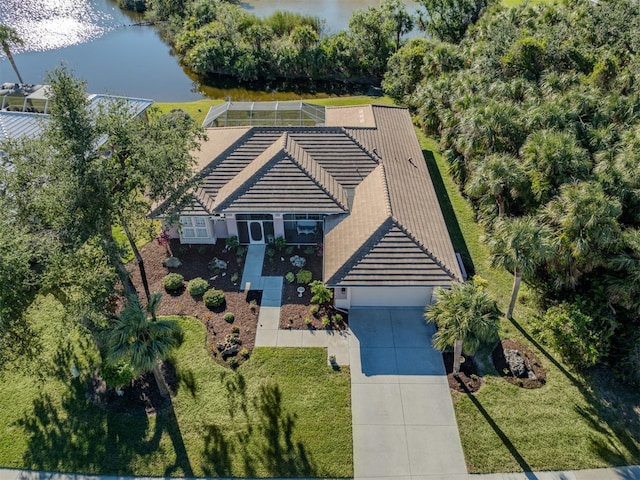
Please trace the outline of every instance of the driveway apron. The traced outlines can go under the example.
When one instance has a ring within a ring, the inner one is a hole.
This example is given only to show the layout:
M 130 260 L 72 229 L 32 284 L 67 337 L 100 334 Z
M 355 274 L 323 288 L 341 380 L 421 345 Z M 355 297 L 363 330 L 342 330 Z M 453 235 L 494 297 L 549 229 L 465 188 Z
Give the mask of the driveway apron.
M 351 309 L 349 321 L 352 334 L 349 340 L 354 454 L 354 474 L 357 479 L 378 478 L 411 479 L 467 479 L 467 472 L 442 357 L 431 345 L 432 328 L 424 322 L 422 309 L 395 309 Z

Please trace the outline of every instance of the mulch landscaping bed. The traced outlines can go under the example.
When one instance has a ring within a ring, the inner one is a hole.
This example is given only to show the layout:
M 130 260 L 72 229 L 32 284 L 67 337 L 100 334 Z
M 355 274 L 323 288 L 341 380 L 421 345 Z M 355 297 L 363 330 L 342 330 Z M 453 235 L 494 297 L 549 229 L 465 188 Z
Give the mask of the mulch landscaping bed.
M 215 245 L 182 245 L 176 240 L 171 240 L 172 253 L 182 262 L 182 266 L 175 268 L 164 267 L 162 261 L 168 257 L 165 248 L 155 242 L 151 242 L 144 246 L 141 251 L 151 292 L 163 292 L 162 301 L 158 311 L 158 315 L 180 315 L 197 317 L 207 328 L 207 345 L 209 350 L 220 362 L 224 363 L 216 347 L 218 343 L 223 343 L 226 336 L 231 334 L 234 327 L 239 328 L 239 338 L 242 343 L 240 347 L 250 352 L 254 348 L 261 292 L 251 291 L 247 293 L 240 291 L 240 286 L 245 256 L 237 256 L 235 252 L 224 252 L 224 242 L 219 242 Z M 210 287 L 225 291 L 225 305 L 212 311 L 203 304 L 202 296 L 192 297 L 186 289 L 187 281 L 198 277 L 209 280 Z M 183 275 L 186 287 L 174 293 L 168 293 L 163 289 L 162 278 L 172 271 Z M 133 261 L 127 266 L 132 275 L 133 283 L 143 299 L 145 297 L 137 264 Z M 222 272 L 216 274 L 208 265 L 214 257 L 229 262 L 224 276 Z M 234 323 L 227 323 L 223 318 L 228 311 L 235 315 Z M 242 362 L 242 355 L 236 355 L 237 360 Z M 238 278 L 233 282 L 234 273 Z
M 108 388 L 103 379 L 97 373 L 90 378 L 88 392 L 88 397 L 93 403 L 110 412 L 117 413 L 124 413 L 136 416 L 146 416 L 155 414 L 170 406 L 171 402 L 170 397 L 163 397 L 160 393 L 153 373 L 149 372 L 133 380 L 130 385 L 124 386 L 121 391 L 123 395 L 118 395 L 114 388 Z M 175 393 L 178 381 L 173 365 L 169 362 L 164 362 L 162 366 L 163 375 L 172 393 Z
M 447 375 L 448 382 L 450 389 L 465 393 L 469 392 L 473 393 L 478 391 L 484 383 L 484 378 L 480 374 L 472 356 L 463 355 L 464 361 L 461 365 L 458 378 L 453 377 L 453 352 L 443 352 L 443 358 Z
M 520 387 L 530 389 L 542 387 L 546 382 L 546 370 L 536 355 L 527 347 L 510 339 L 503 339 L 494 349 L 492 353 L 492 358 L 494 366 L 497 371 L 506 381 Z M 519 372 L 516 365 L 509 364 L 507 357 L 516 358 L 515 362 L 521 365 L 521 369 Z
M 346 329 L 348 325 L 348 317 L 347 313 L 337 312 L 331 305 L 320 307 L 315 315 L 310 312 L 312 295 L 308 286 L 299 284 L 294 280 L 291 284 L 285 278 L 283 284 L 283 291 L 280 318 L 280 329 Z M 297 255 L 305 259 L 306 263 L 303 269 L 311 271 L 313 280 L 322 280 L 322 268 L 323 258 L 315 252 L 305 253 L 306 247 L 289 246 L 286 250 L 277 250 L 273 247 L 268 247 L 275 251 L 274 256 L 265 255 L 263 270 L 263 276 L 284 276 L 289 272 L 296 274 L 300 269 L 293 266 L 290 261 L 291 256 Z M 323 317 L 327 317 L 331 322 L 329 326 L 325 327 L 322 322 Z M 305 290 L 300 297 L 296 289 L 302 285 Z M 336 314 L 340 314 L 343 318 L 341 323 L 335 321 Z

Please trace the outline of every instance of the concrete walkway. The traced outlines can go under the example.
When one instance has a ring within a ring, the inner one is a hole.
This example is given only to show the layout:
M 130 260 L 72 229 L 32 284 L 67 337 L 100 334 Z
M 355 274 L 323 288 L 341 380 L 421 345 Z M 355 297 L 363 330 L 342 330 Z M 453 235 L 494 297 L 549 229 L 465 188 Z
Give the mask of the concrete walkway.
M 431 331 L 422 318 L 422 309 L 373 309 L 368 310 L 352 310 L 349 319 L 352 336 L 349 343 L 351 370 L 354 473 L 357 479 L 381 478 L 392 479 L 467 479 L 467 471 L 441 354 L 430 346 Z
M 265 245 L 249 245 L 241 284 L 245 290 L 262 290 L 262 296 L 255 342 L 255 347 L 323 347 L 328 349 L 328 357 L 334 356 L 337 364 L 344 366 L 349 364 L 348 339 L 351 333 L 347 332 L 326 330 L 292 330 L 279 328 L 283 281 L 283 277 L 261 276 L 266 249 Z

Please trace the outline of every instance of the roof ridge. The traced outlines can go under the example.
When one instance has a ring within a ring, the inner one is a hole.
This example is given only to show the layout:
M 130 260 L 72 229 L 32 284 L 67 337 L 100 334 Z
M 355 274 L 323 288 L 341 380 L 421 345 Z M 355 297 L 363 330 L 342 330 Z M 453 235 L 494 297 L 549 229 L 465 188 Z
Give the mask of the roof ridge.
M 339 127 L 340 131 L 345 134 L 348 138 L 364 151 L 376 164 L 380 164 L 380 163 L 381 157 L 376 156 L 374 153 L 367 148 L 358 140 L 352 135 L 350 133 L 345 127 Z M 360 127 L 364 129 L 375 130 L 375 128 L 369 127 Z M 353 127 L 348 127 L 351 128 Z
M 288 134 L 285 132 L 257 157 L 248 164 L 234 177 L 221 188 L 217 193 L 213 207 L 214 210 L 224 208 L 224 205 L 236 199 L 241 191 L 246 190 L 246 186 L 252 182 L 257 176 L 261 174 L 270 163 L 277 157 L 279 153 L 284 152 L 284 148 Z
M 303 160 L 306 158 L 315 165 L 318 170 L 326 175 L 335 182 L 336 186 L 342 194 L 346 197 L 343 186 L 325 169 L 305 150 L 303 146 L 298 143 L 293 137 L 287 136 L 284 149 L 288 155 L 289 159 L 303 171 L 315 185 L 319 188 L 343 209 L 348 212 L 348 206 L 344 204 L 342 200 L 336 197 L 317 177 L 311 170 L 304 165 L 303 161 L 301 161 L 290 151 L 290 147 L 293 147 L 303 152 Z
M 383 185 L 383 190 L 384 198 L 387 209 L 389 216 L 393 218 L 393 211 L 392 207 L 386 170 L 384 163 L 381 158 L 379 165 L 381 169 L 381 174 Z
M 400 223 L 398 219 L 391 215 L 391 219 L 394 225 L 399 229 L 410 239 L 445 272 L 453 279 L 459 280 L 453 272 L 432 252 L 425 246 L 420 242 L 416 238 L 411 231 L 408 230 L 405 226 Z
M 249 127 L 247 131 L 218 155 L 198 172 L 193 178 L 195 182 L 205 177 L 217 166 L 224 161 L 230 152 L 235 150 L 247 142 L 253 134 L 255 127 Z M 241 128 L 247 128 L 246 126 Z

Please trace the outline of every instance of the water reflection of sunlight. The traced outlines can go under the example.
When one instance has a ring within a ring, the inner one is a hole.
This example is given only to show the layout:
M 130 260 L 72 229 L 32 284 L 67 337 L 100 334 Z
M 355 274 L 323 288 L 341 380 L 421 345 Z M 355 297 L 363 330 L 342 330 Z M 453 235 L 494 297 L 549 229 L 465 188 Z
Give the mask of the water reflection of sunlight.
M 91 5 L 89 0 L 32 0 L 28 2 L 21 0 L 2 0 L 2 7 L 0 11 L 0 23 L 15 28 L 26 44 L 22 47 L 14 47 L 15 52 L 30 51 L 43 51 L 61 48 L 88 41 L 101 36 L 108 31 L 115 27 L 113 17 L 106 12 L 95 8 Z

